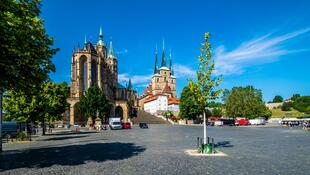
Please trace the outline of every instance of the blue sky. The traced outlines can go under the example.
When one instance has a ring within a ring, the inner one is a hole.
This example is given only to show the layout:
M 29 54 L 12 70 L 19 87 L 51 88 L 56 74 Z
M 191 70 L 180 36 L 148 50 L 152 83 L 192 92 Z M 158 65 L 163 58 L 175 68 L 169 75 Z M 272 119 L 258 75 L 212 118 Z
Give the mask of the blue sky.
M 155 47 L 156 43 L 161 54 L 162 40 L 165 39 L 166 55 L 171 48 L 177 81 L 178 96 L 187 82 L 187 78 L 195 76 L 197 68 L 197 57 L 200 52 L 200 43 L 203 39 L 205 32 L 210 32 L 214 58 L 216 65 L 215 74 L 224 76 L 221 87 L 230 89 L 235 86 L 251 85 L 262 90 L 264 99 L 269 102 L 276 95 L 282 95 L 285 99 L 297 92 L 303 95 L 310 95 L 310 78 L 309 74 L 310 56 L 310 1 L 304 0 L 295 1 L 291 0 L 253 0 L 249 1 L 243 0 L 218 0 L 214 1 L 202 0 L 178 0 L 173 1 L 161 0 L 154 1 L 130 0 L 89 0 L 85 1 L 77 0 L 43 0 L 41 17 L 45 20 L 45 24 L 48 34 L 55 39 L 55 44 L 60 50 L 53 58 L 56 68 L 56 73 L 51 73 L 51 78 L 57 82 L 65 81 L 70 82 L 71 57 L 73 48 L 79 43 L 83 45 L 84 37 L 93 42 L 98 42 L 99 27 L 102 26 L 104 39 L 107 44 L 112 38 L 114 47 L 119 59 L 119 79 L 123 82 L 131 77 L 139 92 L 143 91 L 145 85 L 149 84 L 149 78 L 153 72 Z

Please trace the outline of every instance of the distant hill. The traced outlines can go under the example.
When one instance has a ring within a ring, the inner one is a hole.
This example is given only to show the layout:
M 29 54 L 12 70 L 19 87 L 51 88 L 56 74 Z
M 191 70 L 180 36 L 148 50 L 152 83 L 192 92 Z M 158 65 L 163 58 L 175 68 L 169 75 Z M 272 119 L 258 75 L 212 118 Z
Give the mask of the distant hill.
M 305 114 L 294 109 L 293 109 L 290 111 L 283 111 L 280 109 L 271 109 L 272 113 L 272 118 L 280 118 L 284 117 L 289 118 L 294 118 L 300 116 L 302 116 L 307 115 Z

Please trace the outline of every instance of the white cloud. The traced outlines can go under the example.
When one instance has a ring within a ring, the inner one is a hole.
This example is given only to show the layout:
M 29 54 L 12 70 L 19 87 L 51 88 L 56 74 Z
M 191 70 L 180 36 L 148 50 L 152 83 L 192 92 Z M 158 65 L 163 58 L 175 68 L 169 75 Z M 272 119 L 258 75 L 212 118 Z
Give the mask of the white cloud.
M 178 64 L 177 63 L 174 67 L 175 76 L 178 78 L 185 78 L 183 77 L 187 78 L 194 77 L 196 76 L 196 71 L 190 67 L 188 66 Z
M 117 51 L 116 54 L 119 55 L 123 55 L 127 53 L 128 53 L 128 49 L 123 49 L 125 50 Z
M 141 86 L 141 84 L 144 84 L 150 82 L 152 75 L 130 75 L 126 73 L 122 73 L 124 74 L 119 74 L 118 77 L 119 82 L 123 82 L 121 83 L 128 82 L 129 80 L 130 77 L 131 79 L 132 83 L 136 85 L 137 86 Z
M 253 64 L 261 64 L 271 62 L 276 60 L 280 56 L 296 52 L 299 52 L 303 50 L 287 50 L 281 47 L 286 41 L 294 38 L 298 36 L 309 32 L 310 28 L 306 28 L 301 30 L 296 31 L 279 36 L 272 36 L 271 33 L 254 39 L 243 43 L 237 48 L 231 51 L 226 51 L 224 46 L 218 47 L 215 51 L 215 74 L 225 74 L 227 75 L 232 74 L 240 74 L 244 72 L 246 67 Z

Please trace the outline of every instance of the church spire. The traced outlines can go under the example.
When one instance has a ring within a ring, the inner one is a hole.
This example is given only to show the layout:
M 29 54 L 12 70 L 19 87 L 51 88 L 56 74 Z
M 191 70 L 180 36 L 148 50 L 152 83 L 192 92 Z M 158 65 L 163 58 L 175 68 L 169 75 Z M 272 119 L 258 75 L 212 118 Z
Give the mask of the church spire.
M 158 72 L 158 56 L 157 43 L 156 45 L 155 58 L 154 72 L 154 74 L 157 74 Z
M 104 44 L 103 39 L 102 29 L 100 26 L 99 36 L 99 40 L 97 44 L 101 46 L 105 45 Z
M 110 58 L 114 58 L 114 53 L 112 44 L 112 40 L 111 39 L 110 44 L 108 56 Z
M 87 48 L 87 41 L 86 36 L 85 34 L 84 45 L 84 50 L 88 49 Z
M 174 73 L 172 61 L 172 57 L 171 48 L 170 51 L 170 69 L 169 67 L 171 76 L 174 76 Z
M 166 67 L 165 53 L 163 52 L 165 52 L 164 43 L 164 38 L 163 40 L 163 44 L 162 57 L 162 62 L 161 67 Z
M 132 87 L 131 78 L 129 78 L 128 87 L 127 88 L 128 90 L 132 90 Z

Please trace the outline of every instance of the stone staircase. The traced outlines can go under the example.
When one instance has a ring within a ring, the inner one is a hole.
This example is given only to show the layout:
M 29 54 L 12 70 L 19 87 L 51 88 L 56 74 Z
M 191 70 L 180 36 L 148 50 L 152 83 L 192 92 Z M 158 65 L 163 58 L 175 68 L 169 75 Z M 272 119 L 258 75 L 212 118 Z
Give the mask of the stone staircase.
M 171 124 L 167 121 L 152 115 L 142 110 L 139 110 L 138 112 L 138 116 L 131 119 L 131 121 L 135 124 L 143 123 L 152 124 Z

